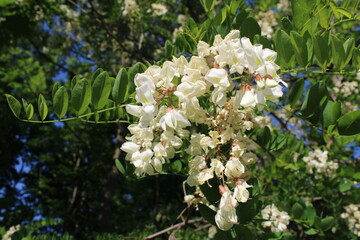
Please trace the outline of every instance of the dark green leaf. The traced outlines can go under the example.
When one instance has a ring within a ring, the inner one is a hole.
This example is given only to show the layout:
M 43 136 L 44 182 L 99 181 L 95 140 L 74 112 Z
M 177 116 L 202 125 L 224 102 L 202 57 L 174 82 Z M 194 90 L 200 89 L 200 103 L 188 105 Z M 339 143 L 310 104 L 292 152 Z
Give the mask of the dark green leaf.
M 216 212 L 211 209 L 205 205 L 201 204 L 198 204 L 198 206 L 201 216 L 210 223 L 216 226 L 215 219 Z
M 334 217 L 330 216 L 328 217 L 327 217 L 321 220 L 321 228 L 323 231 L 327 231 L 334 225 L 335 221 Z
M 219 192 L 219 183 L 217 179 L 218 178 L 212 178 L 207 183 L 200 185 L 200 188 L 201 190 L 204 194 L 206 198 L 211 204 L 215 204 L 220 200 L 221 196 Z
M 48 109 L 46 101 L 42 94 L 40 94 L 38 100 L 38 108 L 41 121 L 42 119 L 43 121 L 46 117 L 48 113 Z
M 328 96 L 327 95 L 327 90 L 326 86 L 324 82 L 320 82 L 312 86 L 309 91 L 302 105 L 301 110 L 302 115 L 306 118 L 309 118 L 320 109 L 321 105 L 324 100 L 323 98 Z
M 292 214 L 295 219 L 300 219 L 304 211 L 304 209 L 302 205 L 298 203 L 295 203 L 292 207 L 292 211 L 291 209 Z
M 257 135 L 257 142 L 258 144 L 266 149 L 268 148 L 269 143 L 271 139 L 271 133 L 270 129 L 266 126 L 265 127 L 258 130 Z
M 77 75 L 76 75 L 72 78 L 71 83 L 71 89 L 73 89 L 78 81 L 80 80 L 80 77 Z
M 249 14 L 247 11 L 243 10 L 239 13 L 241 14 L 238 14 L 234 20 L 233 27 L 236 29 L 240 29 L 241 26 L 245 19 L 247 19 L 247 18 Z
M 296 108 L 294 107 L 296 106 L 298 101 L 301 97 L 303 93 L 304 87 L 304 80 L 302 79 L 298 79 L 300 80 L 295 81 L 292 85 L 290 89 L 288 101 L 292 108 Z
M 281 23 L 282 27 L 288 34 L 293 30 L 293 26 L 291 22 L 288 17 L 285 17 L 281 19 Z
M 125 175 L 125 171 L 126 173 L 125 169 L 121 163 L 118 159 L 115 159 L 115 164 L 117 168 L 121 174 Z
M 258 35 L 257 33 L 254 38 L 254 44 L 260 44 L 264 46 L 264 48 L 267 48 L 272 49 L 272 47 L 271 43 L 268 39 L 267 37 Z
M 243 225 L 236 225 L 235 224 L 234 229 L 236 233 L 237 237 L 236 239 L 241 240 L 253 240 L 254 238 L 254 237 L 252 233 L 249 229 L 249 228 Z
M 356 110 L 356 111 L 351 112 L 344 115 L 337 120 L 337 128 L 339 132 L 340 135 L 352 135 L 359 134 L 360 132 L 360 110 Z
M 311 226 L 313 225 L 315 220 L 316 212 L 315 208 L 311 205 L 309 206 L 305 209 L 304 214 L 306 220 L 309 221 L 309 225 Z
M 252 43 L 254 39 L 254 37 L 256 34 L 261 35 L 261 29 L 259 25 L 255 19 L 251 17 L 247 17 L 243 22 L 240 29 L 241 30 L 240 33 L 242 37 L 247 37 L 249 38 Z
M 64 86 L 61 86 L 56 92 L 53 98 L 53 102 L 54 110 L 58 118 L 62 118 L 66 113 L 68 106 L 68 94 Z
M 16 117 L 19 118 L 21 111 L 21 104 L 16 98 L 11 95 L 7 94 L 5 94 L 8 104 L 11 110 Z
M 77 115 L 80 115 L 85 112 L 91 100 L 91 89 L 90 82 L 85 79 L 81 79 L 83 80 L 78 81 L 74 87 L 72 92 L 71 101 L 71 105 L 74 109 Z
M 215 0 L 201 0 L 201 3 L 206 13 L 207 12 L 208 12 L 212 10 L 214 6 L 215 2 Z
M 317 2 L 319 1 L 315 0 L 291 0 L 292 11 L 293 15 L 293 20 L 297 29 L 301 30 L 303 28 L 308 24 L 311 19 L 314 10 L 315 10 Z
M 98 75 L 94 81 L 92 86 L 92 90 L 91 101 L 96 111 L 97 110 L 102 109 L 105 105 L 109 97 L 112 88 L 110 79 L 107 72 L 103 71 Z
M 259 203 L 258 198 L 258 196 L 256 196 L 249 200 L 245 203 L 239 203 L 238 207 L 236 209 L 237 215 L 240 223 L 242 223 L 251 222 L 256 215 L 260 209 L 258 207 Z
M 358 46 L 358 47 L 354 49 L 353 54 L 352 60 L 352 64 L 356 69 L 360 69 L 360 46 Z
M 226 8 L 223 8 L 220 10 L 219 11 L 215 17 L 213 23 L 216 26 L 221 25 L 225 20 L 227 16 L 227 12 Z
M 345 192 L 351 189 L 351 188 L 353 184 L 351 181 L 343 181 L 339 186 L 339 191 L 341 192 Z
M 120 104 L 128 99 L 129 93 L 129 82 L 128 75 L 125 69 L 123 67 L 118 73 L 116 77 L 115 82 L 113 86 L 112 92 L 112 96 L 116 104 Z

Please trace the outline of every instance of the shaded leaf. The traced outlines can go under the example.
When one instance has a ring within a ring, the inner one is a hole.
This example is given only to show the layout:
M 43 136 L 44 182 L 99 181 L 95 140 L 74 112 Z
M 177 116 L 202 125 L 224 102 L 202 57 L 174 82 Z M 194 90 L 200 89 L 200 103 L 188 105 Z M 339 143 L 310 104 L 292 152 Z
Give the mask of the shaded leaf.
M 98 75 L 94 81 L 92 86 L 92 90 L 91 101 L 96 111 L 104 107 L 107 101 L 110 94 L 112 88 L 110 79 L 107 72 L 103 71 Z
M 64 86 L 61 86 L 56 92 L 53 98 L 53 102 L 54 110 L 58 118 L 62 118 L 66 113 L 68 106 L 68 94 Z
M 350 112 L 344 115 L 337 120 L 337 128 L 340 135 L 352 135 L 359 134 L 360 132 L 360 110 L 355 111 L 351 112 Z
M 112 96 L 116 104 L 120 104 L 128 99 L 129 93 L 129 82 L 128 75 L 125 69 L 123 67 L 118 73 L 116 77 L 115 82 L 113 86 L 112 92 Z
M 45 99 L 42 94 L 40 94 L 38 100 L 38 108 L 41 121 L 42 119 L 43 121 L 46 117 L 48 113 L 48 107 Z
M 7 94 L 5 94 L 8 104 L 11 110 L 16 117 L 19 118 L 21 111 L 21 104 L 16 98 L 11 95 Z
M 298 101 L 301 97 L 303 93 L 304 87 L 305 84 L 303 79 L 298 79 L 300 80 L 295 81 L 292 85 L 290 89 L 289 95 L 288 99 L 289 103 L 293 109 L 295 107 Z
M 90 83 L 85 79 L 81 79 L 83 80 L 78 81 L 74 87 L 72 91 L 71 101 L 71 105 L 74 109 L 76 114 L 79 115 L 83 114 L 86 110 L 91 100 L 91 88 Z

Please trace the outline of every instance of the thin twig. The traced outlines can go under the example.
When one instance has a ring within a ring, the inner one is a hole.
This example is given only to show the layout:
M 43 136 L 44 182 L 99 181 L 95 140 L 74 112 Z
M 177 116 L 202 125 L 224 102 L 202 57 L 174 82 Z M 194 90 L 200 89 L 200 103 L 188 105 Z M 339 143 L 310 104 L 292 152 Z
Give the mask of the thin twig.
M 175 229 L 179 229 L 185 226 L 186 224 L 185 220 L 184 222 L 182 222 L 167 228 L 156 233 L 151 235 L 144 238 L 143 239 L 143 240 L 147 240 L 152 239 L 156 237 L 166 233 L 170 231 Z M 199 222 L 207 222 L 202 218 L 198 218 L 200 219 L 190 220 L 186 223 L 188 224 L 191 224 Z

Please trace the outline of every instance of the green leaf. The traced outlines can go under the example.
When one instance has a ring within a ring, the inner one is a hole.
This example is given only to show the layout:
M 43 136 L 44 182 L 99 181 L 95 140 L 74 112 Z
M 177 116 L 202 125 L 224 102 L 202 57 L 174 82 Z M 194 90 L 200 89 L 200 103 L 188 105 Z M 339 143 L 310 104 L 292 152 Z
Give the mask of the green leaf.
M 286 32 L 287 33 L 289 34 L 293 29 L 293 26 L 291 22 L 288 17 L 284 17 L 281 19 L 281 23 L 282 27 Z
M 129 88 L 129 94 L 133 93 L 135 90 L 135 86 L 136 88 L 134 81 L 135 75 L 138 73 L 142 73 L 146 70 L 146 66 L 143 64 L 139 62 L 132 67 L 128 70 Z
M 109 97 L 112 88 L 110 79 L 107 72 L 103 71 L 98 75 L 94 81 L 92 86 L 92 90 L 91 101 L 96 111 L 97 110 L 102 109 L 105 105 Z
M 90 82 L 85 79 L 81 79 L 83 80 L 78 81 L 74 87 L 72 91 L 71 102 L 71 106 L 74 108 L 75 112 L 78 116 L 85 112 L 91 100 L 91 89 Z
M 215 219 L 216 212 L 211 209 L 205 205 L 199 203 L 198 205 L 199 211 L 202 217 L 210 223 L 216 226 Z
M 59 88 L 54 95 L 53 100 L 53 101 L 54 110 L 59 119 L 60 118 L 61 118 L 66 114 L 68 106 L 68 94 L 64 86 L 63 86 Z
M 290 68 L 294 66 L 295 62 L 295 57 L 293 48 L 290 39 L 289 35 L 284 31 L 282 30 L 277 30 L 274 38 L 275 48 L 278 54 L 277 61 L 281 67 L 288 68 Z
M 312 86 L 309 91 L 302 105 L 301 110 L 303 117 L 308 118 L 312 117 L 316 112 L 318 112 L 324 99 L 324 97 L 327 97 L 327 90 L 326 86 L 324 82 L 320 82 Z
M 339 186 L 339 191 L 341 192 L 345 192 L 351 189 L 351 188 L 353 184 L 351 181 L 343 181 Z
M 218 178 L 213 178 L 208 181 L 208 183 L 201 184 L 200 187 L 201 191 L 203 192 L 206 198 L 211 204 L 215 204 L 220 200 L 221 196 L 219 192 L 219 183 L 217 179 Z
M 165 55 L 167 59 L 170 59 L 174 54 L 174 46 L 171 41 L 167 40 L 166 39 L 165 46 Z
M 213 23 L 216 26 L 221 25 L 225 20 L 227 16 L 227 12 L 226 8 L 223 8 L 220 10 L 219 11 L 215 17 Z
M 267 149 L 271 139 L 271 133 L 270 129 L 266 126 L 265 127 L 258 130 L 257 135 L 257 143 L 261 146 Z
M 330 7 L 333 13 L 338 20 L 341 16 L 339 12 L 337 11 L 337 7 L 335 3 L 331 1 L 329 2 L 330 6 Z
M 345 16 L 349 18 L 352 18 L 352 14 L 346 9 L 341 7 L 337 7 L 335 10 L 336 12 Z
M 245 19 L 241 25 L 240 32 L 241 36 L 243 37 L 247 37 L 249 38 L 252 43 L 254 39 L 254 37 L 256 34 L 261 35 L 261 29 L 259 25 L 255 19 L 251 17 L 249 17 Z
M 353 53 L 352 62 L 353 66 L 357 69 L 360 69 L 360 46 L 358 46 L 358 47 L 354 49 Z
M 343 64 L 346 59 L 345 58 L 345 51 L 343 47 L 343 42 L 339 40 L 340 39 L 333 35 L 331 37 L 332 43 L 332 47 L 333 61 L 336 67 L 340 70 L 343 68 Z
M 359 134 L 360 132 L 360 110 L 355 110 L 357 111 L 350 112 L 344 115 L 337 120 L 337 128 L 340 135 L 352 135 Z
M 355 39 L 351 37 L 352 38 L 347 39 L 343 44 L 343 47 L 345 51 L 345 60 L 344 60 L 342 69 L 349 63 L 352 57 L 353 52 L 355 48 Z
M 314 52 L 313 54 L 313 40 L 311 35 L 307 30 L 303 35 L 303 39 L 305 42 L 307 50 L 307 63 L 308 61 L 307 65 L 311 64 Z
M 329 25 L 329 24 L 331 13 L 330 9 L 327 7 L 324 8 L 322 4 L 319 4 L 317 10 L 319 17 L 319 22 L 321 27 L 323 28 L 327 28 Z
M 290 40 L 292 44 L 294 51 L 296 60 L 300 67 L 305 67 L 309 64 L 308 59 L 308 54 L 306 42 L 300 34 L 294 31 L 291 31 L 290 34 Z
M 21 104 L 16 98 L 11 95 L 7 94 L 5 94 L 8 104 L 12 112 L 15 116 L 15 117 L 19 118 L 21 111 Z
M 289 94 L 288 101 L 292 108 L 296 108 L 294 107 L 296 106 L 298 101 L 301 97 L 303 93 L 304 87 L 304 80 L 302 79 L 298 79 L 300 80 L 295 81 L 292 85 L 290 89 Z
M 310 235 L 316 235 L 318 233 L 316 229 L 310 228 L 312 229 L 310 229 L 306 231 L 305 230 L 305 234 Z
M 313 44 L 315 56 L 317 59 L 319 64 L 322 68 L 324 71 L 329 64 L 331 60 L 331 59 L 330 36 L 328 31 L 323 33 L 318 33 L 313 36 Z
M 61 86 L 59 82 L 55 82 L 54 86 L 53 84 L 52 93 L 52 98 L 54 98 L 54 96 L 57 91 Z
M 255 239 L 252 232 L 251 232 L 249 228 L 243 225 L 236 225 L 235 224 L 234 229 L 236 233 L 237 237 L 236 239 L 243 240 L 251 240 Z
M 125 175 L 125 171 L 126 173 L 125 169 L 121 163 L 118 159 L 115 159 L 115 164 L 117 168 L 121 174 Z
M 311 20 L 313 13 L 316 8 L 317 2 L 319 1 L 315 0 L 291 0 L 292 11 L 293 15 L 293 20 L 295 24 L 295 27 L 300 30 L 307 26 L 304 24 L 309 24 L 310 19 Z
M 323 231 L 327 231 L 332 228 L 333 224 L 334 226 L 335 221 L 334 217 L 330 216 L 328 217 L 327 217 L 321 220 L 321 228 Z
M 171 165 L 171 169 L 175 172 L 173 173 L 178 173 L 180 172 L 182 168 L 182 164 L 180 160 L 178 160 L 174 161 Z
M 331 100 L 329 100 L 323 112 L 323 126 L 327 128 L 329 126 L 336 123 L 337 119 L 341 116 L 341 103 L 339 102 L 334 102 Z
M 101 73 L 104 71 L 102 68 L 98 68 L 93 74 L 91 78 L 91 84 L 93 85 L 95 80 L 100 74 Z
M 270 41 L 269 41 L 267 37 L 258 35 L 257 33 L 254 37 L 254 44 L 259 44 L 263 45 L 264 48 L 267 48 L 272 49 L 272 45 Z
M 206 13 L 207 12 L 208 12 L 212 10 L 215 4 L 215 0 L 201 0 L 201 3 Z
M 309 221 L 309 225 L 311 226 L 313 225 L 315 220 L 316 212 L 315 208 L 311 205 L 309 206 L 305 209 L 304 214 L 306 220 Z
M 236 10 L 237 11 L 239 7 L 242 2 L 241 0 L 232 0 L 230 3 L 230 10 L 231 14 L 236 14 Z
M 76 75 L 72 78 L 71 83 L 71 89 L 73 89 L 78 81 L 80 81 L 80 77 L 77 75 Z
M 292 207 L 292 211 L 291 209 L 292 214 L 295 219 L 300 219 L 304 211 L 304 209 L 302 205 L 298 203 L 295 203 Z
M 120 104 L 128 99 L 129 93 L 129 82 L 128 75 L 125 69 L 126 68 L 121 68 L 116 77 L 115 82 L 113 86 L 112 92 L 112 96 L 116 104 Z
M 233 25 L 234 29 L 240 29 L 241 26 L 245 19 L 247 19 L 247 18 L 249 14 L 247 11 L 243 10 L 239 13 L 241 14 L 236 15 L 236 19 L 235 17 Z
M 258 196 L 256 196 L 249 200 L 245 203 L 239 203 L 238 207 L 236 209 L 237 215 L 240 223 L 242 223 L 251 222 L 258 212 L 259 211 L 259 207 L 258 206 L 260 202 L 258 200 Z
M 272 135 L 271 142 L 270 141 L 269 151 L 276 151 L 280 149 L 285 145 L 287 141 L 287 137 L 283 135 Z
M 46 101 L 42 94 L 40 94 L 38 100 L 38 108 L 41 121 L 42 119 L 43 121 L 46 117 L 48 113 L 48 109 Z
M 25 113 L 26 116 L 29 121 L 33 115 L 34 111 L 32 104 L 30 104 L 24 99 L 22 99 L 22 105 L 24 109 Z

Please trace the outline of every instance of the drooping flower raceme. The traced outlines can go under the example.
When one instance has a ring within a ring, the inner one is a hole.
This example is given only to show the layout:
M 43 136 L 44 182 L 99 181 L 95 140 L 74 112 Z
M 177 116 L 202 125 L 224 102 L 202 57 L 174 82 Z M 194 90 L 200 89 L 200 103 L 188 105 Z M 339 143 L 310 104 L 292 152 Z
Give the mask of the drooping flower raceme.
M 280 68 L 275 64 L 276 52 L 269 49 L 265 49 L 260 45 L 252 45 L 248 38 L 240 38 L 240 32 L 234 29 L 223 39 L 220 35 L 216 36 L 212 46 L 202 40 L 197 44 L 198 55 L 188 59 L 183 56 L 173 57 L 172 61 L 165 61 L 162 66 L 151 66 L 143 73 L 136 74 L 134 81 L 136 86 L 135 104 L 126 105 L 126 111 L 130 114 L 139 118 L 139 122 L 129 126 L 130 135 L 120 149 L 127 153 L 126 159 L 135 166 L 135 173 L 139 176 L 156 174 L 162 172 L 164 163 L 171 163 L 171 159 L 180 154 L 182 159 L 187 159 L 189 168 L 188 176 L 186 183 L 190 186 L 195 187 L 200 194 L 193 194 L 202 197 L 202 201 L 193 199 L 188 202 L 201 202 L 208 205 L 212 209 L 216 211 L 215 221 L 221 230 L 227 230 L 237 223 L 236 206 L 247 201 L 251 197 L 248 189 L 253 187 L 246 182 L 250 179 L 249 169 L 257 160 L 257 156 L 250 150 L 256 148 L 251 139 L 246 136 L 245 131 L 265 126 L 268 122 L 264 116 L 255 115 L 254 106 L 261 110 L 266 106 L 266 101 L 275 101 L 282 96 L 282 85 L 286 85 L 275 72 Z M 215 204 L 210 204 L 201 192 L 199 186 L 207 183 L 211 179 L 215 179 L 220 189 L 221 199 Z
M 290 218 L 287 212 L 283 211 L 279 211 L 277 207 L 273 204 L 272 205 L 268 205 L 261 211 L 262 217 L 263 219 L 267 220 L 262 223 L 263 227 L 270 227 L 272 232 L 282 232 L 286 231 Z

